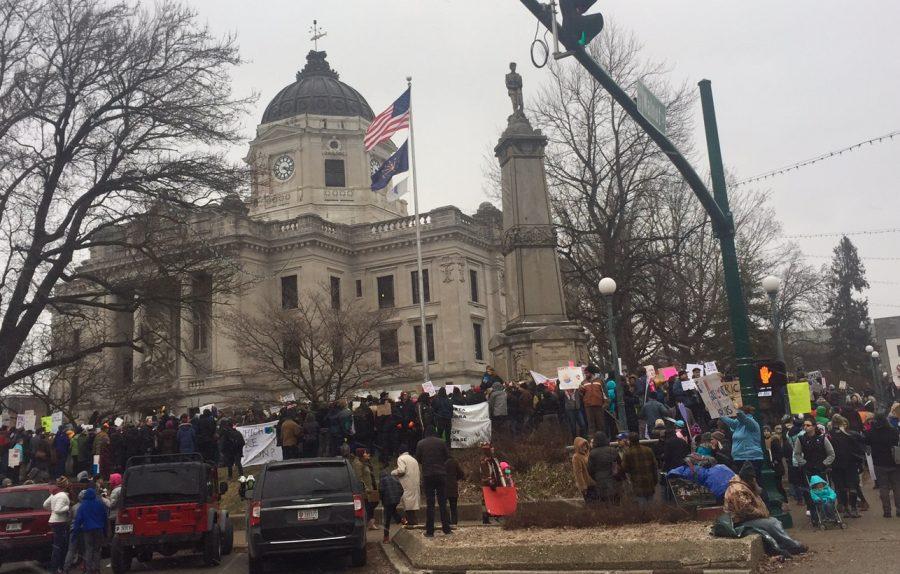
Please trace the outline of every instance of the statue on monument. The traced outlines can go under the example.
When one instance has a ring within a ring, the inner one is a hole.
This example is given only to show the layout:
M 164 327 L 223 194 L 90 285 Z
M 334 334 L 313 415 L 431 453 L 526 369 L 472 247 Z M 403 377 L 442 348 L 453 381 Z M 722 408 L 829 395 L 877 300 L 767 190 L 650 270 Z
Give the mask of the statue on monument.
M 510 62 L 510 72 L 506 74 L 505 79 L 506 85 L 512 104 L 514 116 L 520 116 L 524 117 L 524 106 L 522 93 L 523 83 L 521 75 L 516 72 L 516 62 Z

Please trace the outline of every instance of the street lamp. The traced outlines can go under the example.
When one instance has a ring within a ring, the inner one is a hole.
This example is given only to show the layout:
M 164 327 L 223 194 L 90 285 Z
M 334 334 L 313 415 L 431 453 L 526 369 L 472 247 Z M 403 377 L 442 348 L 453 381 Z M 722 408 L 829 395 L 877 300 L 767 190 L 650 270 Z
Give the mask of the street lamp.
M 882 396 L 881 387 L 879 383 L 877 372 L 880 355 L 878 351 L 873 350 L 869 351 L 869 350 L 874 348 L 870 345 L 865 348 L 870 354 L 871 358 L 872 380 L 873 378 L 874 391 L 879 400 L 882 405 L 885 405 L 885 397 Z
M 781 327 L 781 321 L 777 301 L 777 296 L 781 286 L 781 279 L 773 275 L 769 275 L 762 280 L 762 286 L 768 295 L 771 307 L 771 321 L 776 340 L 776 347 L 777 359 L 785 364 Z
M 613 379 L 615 383 L 616 395 L 617 413 L 619 424 L 620 432 L 627 431 L 627 420 L 625 414 L 623 385 L 620 374 L 618 372 L 618 353 L 614 327 L 615 323 L 612 297 L 616 290 L 617 286 L 615 280 L 609 277 L 604 277 L 599 282 L 598 287 L 601 294 L 605 298 L 607 307 L 607 318 L 608 336 L 611 352 Z

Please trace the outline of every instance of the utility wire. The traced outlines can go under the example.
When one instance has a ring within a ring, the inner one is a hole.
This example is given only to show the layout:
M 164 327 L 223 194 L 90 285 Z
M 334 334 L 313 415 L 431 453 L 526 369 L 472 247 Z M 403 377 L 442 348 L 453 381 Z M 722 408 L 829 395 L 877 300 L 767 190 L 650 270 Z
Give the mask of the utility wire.
M 789 235 L 783 236 L 784 239 L 800 239 L 815 238 L 836 237 L 849 236 L 872 235 L 876 235 L 900 232 L 900 228 L 891 228 L 886 229 L 863 231 L 839 232 L 811 234 Z
M 861 260 L 878 261 L 900 261 L 900 257 L 860 257 Z M 821 259 L 831 259 L 835 256 L 831 255 L 816 255 L 804 254 L 804 257 L 810 258 Z
M 786 166 L 769 171 L 735 183 L 730 187 L 738 187 L 750 183 L 770 178 L 820 162 L 856 150 L 867 144 L 872 145 L 888 140 L 892 140 L 896 136 L 900 136 L 900 129 L 890 133 L 863 141 L 846 147 Z

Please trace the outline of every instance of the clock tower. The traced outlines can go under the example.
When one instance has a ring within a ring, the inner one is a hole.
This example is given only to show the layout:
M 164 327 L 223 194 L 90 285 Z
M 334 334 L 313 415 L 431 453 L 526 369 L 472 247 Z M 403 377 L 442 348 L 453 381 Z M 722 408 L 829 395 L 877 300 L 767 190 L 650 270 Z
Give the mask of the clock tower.
M 251 217 L 268 220 L 289 220 L 305 214 L 314 213 L 331 222 L 351 224 L 372 222 L 407 215 L 406 201 L 387 198 L 386 191 L 372 192 L 370 175 L 396 148 L 389 142 L 384 142 L 369 152 L 364 151 L 363 136 L 374 115 L 370 106 L 359 92 L 341 81 L 326 59 L 325 51 L 309 51 L 305 67 L 296 75 L 296 80 L 278 93 L 267 107 L 245 160 L 252 171 Z

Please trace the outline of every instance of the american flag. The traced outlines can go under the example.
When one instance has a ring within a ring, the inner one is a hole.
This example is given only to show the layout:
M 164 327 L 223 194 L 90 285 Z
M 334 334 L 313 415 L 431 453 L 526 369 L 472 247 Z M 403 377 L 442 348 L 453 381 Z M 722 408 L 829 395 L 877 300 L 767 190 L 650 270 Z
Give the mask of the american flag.
M 389 138 L 398 131 L 409 127 L 410 107 L 410 88 L 408 88 L 393 104 L 373 119 L 366 132 L 364 139 L 365 150 L 369 151 L 381 142 Z

